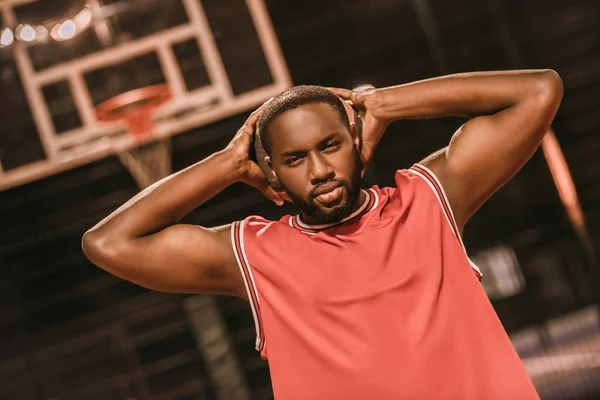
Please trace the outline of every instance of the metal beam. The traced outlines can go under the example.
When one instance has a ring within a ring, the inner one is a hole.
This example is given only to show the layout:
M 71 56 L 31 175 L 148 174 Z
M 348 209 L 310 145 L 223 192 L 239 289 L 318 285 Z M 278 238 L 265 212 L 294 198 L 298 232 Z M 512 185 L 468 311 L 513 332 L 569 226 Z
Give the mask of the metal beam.
M 600 265 L 592 237 L 590 236 L 586 221 L 569 167 L 553 129 L 551 127 L 543 139 L 541 145 L 546 162 L 553 177 L 554 183 L 568 218 L 589 264 L 590 281 L 593 288 L 599 289 Z M 504 50 L 512 64 L 517 68 L 524 68 L 525 61 L 510 31 L 507 18 L 500 0 L 486 0 L 486 4 L 490 8 L 494 23 L 499 33 Z M 600 295 L 596 295 L 596 301 L 600 303 Z M 595 294 L 600 292 L 595 289 Z
M 28 54 L 26 46 L 22 43 L 17 42 L 13 44 L 14 58 L 24 91 L 30 107 L 31 113 L 39 135 L 41 143 L 47 158 L 51 159 L 55 157 L 57 153 L 56 145 L 54 141 L 55 133 L 54 124 L 41 89 L 35 82 L 35 70 Z M 2 7 L 2 15 L 6 25 L 13 26 L 17 24 L 17 20 L 12 8 L 8 7 Z
M 511 63 L 516 68 L 524 68 L 524 63 L 523 58 L 520 53 L 511 33 L 508 24 L 507 18 L 502 5 L 499 0 L 486 0 L 488 6 L 490 10 L 495 26 L 498 31 L 503 48 Z
M 223 101 L 227 103 L 233 100 L 233 91 L 224 65 L 217 46 L 207 17 L 201 2 L 197 0 L 182 0 L 192 26 L 201 33 L 198 37 L 198 43 L 208 75 L 212 83 L 218 87 L 223 96 Z
M 189 24 L 183 24 L 139 39 L 106 49 L 66 62 L 44 69 L 37 73 L 32 74 L 37 85 L 41 86 L 66 79 L 71 72 L 84 73 L 92 70 L 96 70 L 110 65 L 115 64 L 155 51 L 158 46 L 167 43 L 171 44 L 193 38 L 196 34 L 196 28 Z
M 189 319 L 201 353 L 215 389 L 217 400 L 250 400 L 250 392 L 244 377 L 244 373 L 239 364 L 231 338 L 213 296 L 203 295 L 198 295 L 184 299 L 184 307 L 187 312 Z
M 441 73 L 442 74 L 446 74 L 450 71 L 446 55 L 440 40 L 438 30 L 435 22 L 435 18 L 428 0 L 411 0 L 417 16 L 418 21 L 424 33 L 433 58 Z
M 275 82 L 278 82 L 285 86 L 292 86 L 292 80 L 287 67 L 285 59 L 277 41 L 272 39 L 277 36 L 270 18 L 264 0 L 246 0 L 252 19 L 260 40 L 261 45 L 265 54 L 271 73 Z

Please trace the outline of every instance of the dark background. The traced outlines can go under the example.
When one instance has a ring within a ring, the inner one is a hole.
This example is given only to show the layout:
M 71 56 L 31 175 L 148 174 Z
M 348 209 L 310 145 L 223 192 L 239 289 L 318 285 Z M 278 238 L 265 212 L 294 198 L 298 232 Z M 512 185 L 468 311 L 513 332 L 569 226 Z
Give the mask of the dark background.
M 144 393 L 163 394 L 163 398 L 209 398 L 214 396 L 181 306 L 185 296 L 154 293 L 111 276 L 89 263 L 80 251 L 81 234 L 138 192 L 136 184 L 115 156 L 0 193 L 0 399 L 92 398 L 96 399 L 145 398 Z M 267 5 L 294 83 L 347 87 L 368 83 L 381 87 L 456 72 L 526 68 L 553 68 L 562 76 L 566 95 L 553 125 L 572 172 L 595 248 L 600 236 L 600 112 L 600 3 L 593 0 L 566 1 L 550 0 L 434 0 L 426 1 L 370 0 L 302 1 L 266 0 Z M 542 155 L 539 151 L 520 173 L 479 211 L 465 229 L 465 242 L 470 255 L 501 244 L 514 248 L 527 283 L 522 293 L 493 302 L 508 332 L 542 326 L 546 321 L 597 303 L 596 270 L 586 257 L 571 228 Z M 406 167 L 447 144 L 454 130 L 464 121 L 457 119 L 396 122 L 389 128 L 368 171 L 365 184 L 392 185 L 394 170 Z M 5 168 L 44 158 L 10 50 L 0 48 L 0 93 L 4 97 L 0 109 L 0 158 Z M 251 29 L 243 1 L 204 1 L 237 94 L 268 81 L 260 57 L 253 59 L 242 53 L 244 30 Z M 267 366 L 253 350 L 253 323 L 247 305 L 239 299 L 217 299 L 229 328 L 255 399 L 271 398 Z M 253 214 L 276 218 L 284 211 L 270 204 L 251 188 L 236 184 L 190 215 L 184 221 L 208 226 L 221 224 Z M 177 171 L 223 148 L 248 114 L 244 114 L 181 134 L 173 139 L 173 167 Z M 162 78 L 151 73 L 157 60 L 150 55 L 118 69 L 85 77 L 96 103 L 133 86 L 160 83 Z M 150 12 L 141 5 L 127 17 L 113 18 L 118 43 L 146 35 L 143 29 L 157 29 L 183 22 L 177 1 L 152 2 Z M 73 127 L 81 123 L 60 84 L 46 91 L 56 126 Z M 209 82 L 201 65 L 182 62 L 189 86 L 199 87 Z M 57 52 L 67 50 L 34 48 L 29 52 L 39 68 L 56 63 Z M 78 54 L 103 48 L 90 31 L 80 42 Z M 553 399 L 598 398 L 600 394 L 590 389 L 586 395 L 566 391 Z M 191 381 L 198 383 L 185 397 L 167 394 Z M 178 49 L 180 60 L 194 60 L 194 49 L 183 45 Z M 37 11 L 24 9 L 21 18 L 33 18 Z M 161 368 L 160 361 L 176 355 L 180 357 Z M 583 383 L 593 386 L 591 377 Z M 546 336 L 545 346 L 553 345 Z

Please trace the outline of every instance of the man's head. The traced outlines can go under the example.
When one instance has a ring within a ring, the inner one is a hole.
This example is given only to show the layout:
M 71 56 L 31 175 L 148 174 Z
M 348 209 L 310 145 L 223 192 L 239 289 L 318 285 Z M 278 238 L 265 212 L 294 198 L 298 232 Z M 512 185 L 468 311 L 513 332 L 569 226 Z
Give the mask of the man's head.
M 269 171 L 266 171 L 268 177 L 276 178 L 283 189 L 300 208 L 310 223 L 322 224 L 336 222 L 350 214 L 356 205 L 360 192 L 361 163 L 359 154 L 360 140 L 355 124 L 349 122 L 347 111 L 341 100 L 327 89 L 317 86 L 298 86 L 282 93 L 264 106 L 256 128 L 260 142 L 266 151 Z

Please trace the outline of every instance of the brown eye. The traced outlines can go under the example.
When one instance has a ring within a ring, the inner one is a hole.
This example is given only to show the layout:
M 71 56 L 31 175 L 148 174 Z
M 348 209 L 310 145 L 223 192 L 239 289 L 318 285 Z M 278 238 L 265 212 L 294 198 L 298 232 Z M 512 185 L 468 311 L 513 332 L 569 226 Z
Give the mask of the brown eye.
M 325 145 L 324 149 L 328 149 L 335 148 L 341 143 L 338 141 L 330 141 Z
M 298 157 L 290 157 L 292 158 L 288 158 L 285 162 L 286 165 L 293 165 L 297 164 L 300 160 L 300 158 Z

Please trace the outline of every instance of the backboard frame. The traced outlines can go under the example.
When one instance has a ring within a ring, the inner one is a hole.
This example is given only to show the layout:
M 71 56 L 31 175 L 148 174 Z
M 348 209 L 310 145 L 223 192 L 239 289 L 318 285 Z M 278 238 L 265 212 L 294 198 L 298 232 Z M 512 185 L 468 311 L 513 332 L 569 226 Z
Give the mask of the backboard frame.
M 292 81 L 267 10 L 263 0 L 245 0 L 273 80 L 272 84 L 255 89 L 236 96 L 233 92 L 227 73 L 201 2 L 197 0 L 182 0 L 190 22 L 35 72 L 24 42 L 13 46 L 15 61 L 40 139 L 47 158 L 9 171 L 3 171 L 0 159 L 0 191 L 24 184 L 140 146 L 151 141 L 160 140 L 252 109 L 291 86 Z M 123 123 L 100 124 L 96 119 L 95 108 L 84 79 L 85 73 L 128 60 L 153 51 L 157 54 L 166 81 L 174 98 L 157 113 L 154 135 L 141 141 L 127 135 L 113 136 L 125 130 Z M 67 80 L 75 105 L 82 122 L 81 127 L 57 134 L 42 89 L 45 85 Z M 171 45 L 196 38 L 211 84 L 192 91 L 187 91 L 184 79 Z M 0 10 L 6 26 L 14 26 L 18 23 L 13 8 L 21 4 L 30 3 L 37 0 L 3 0 L 0 4 Z M 190 108 L 206 108 L 171 120 L 166 117 Z M 90 7 L 99 7 L 99 3 L 91 0 Z

